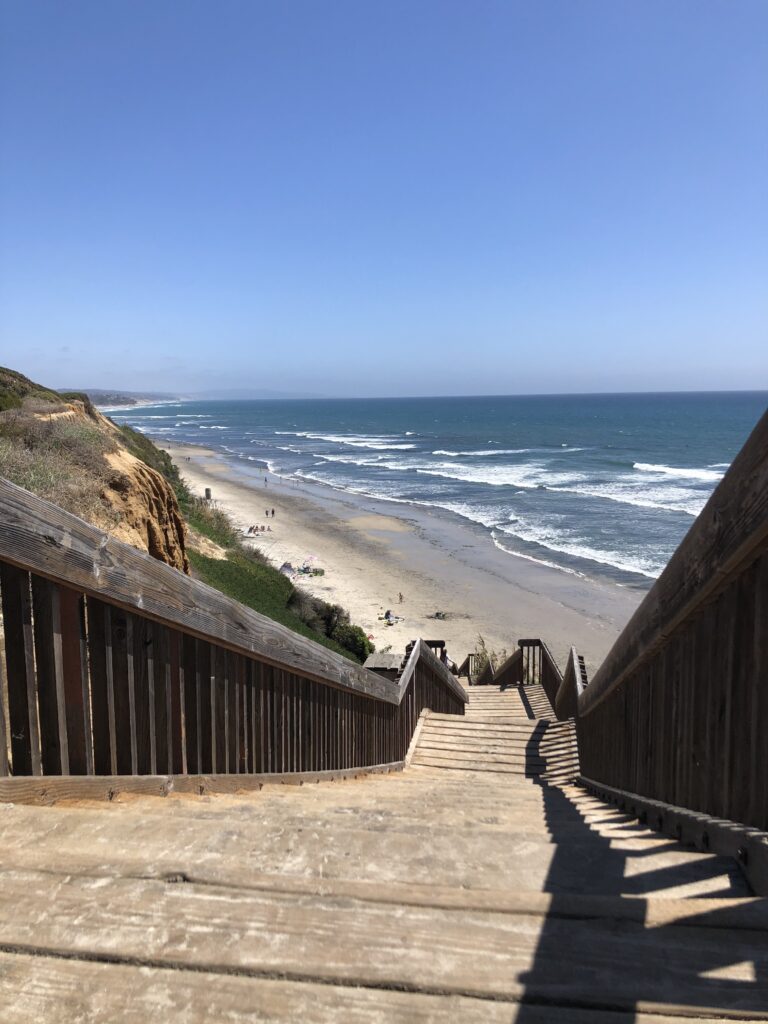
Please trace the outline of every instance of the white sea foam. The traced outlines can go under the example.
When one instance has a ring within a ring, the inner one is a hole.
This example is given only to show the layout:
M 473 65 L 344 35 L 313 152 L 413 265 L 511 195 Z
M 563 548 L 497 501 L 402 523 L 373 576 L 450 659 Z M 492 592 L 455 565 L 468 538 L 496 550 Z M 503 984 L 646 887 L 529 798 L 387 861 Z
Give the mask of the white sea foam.
M 356 447 L 378 450 L 403 450 L 416 449 L 416 445 L 412 443 L 398 443 L 397 437 L 374 435 L 345 435 L 314 433 L 307 431 L 275 431 L 276 434 L 288 435 Z
M 683 479 L 687 479 L 710 483 L 718 482 L 724 476 L 723 472 L 712 469 L 702 469 L 679 467 L 673 467 L 661 464 L 652 464 L 636 462 L 632 464 L 634 469 L 645 473 L 655 474 Z
M 496 487 L 505 486 L 532 488 L 573 483 L 587 479 L 584 475 L 569 473 L 551 473 L 539 462 L 529 462 L 514 466 L 468 466 L 452 463 L 440 463 L 414 467 L 417 473 L 472 483 L 485 484 Z
M 560 486 L 553 484 L 547 486 L 550 490 L 574 493 L 583 496 L 607 500 L 641 508 L 684 513 L 694 517 L 700 513 L 707 501 L 709 495 L 681 486 L 645 483 L 639 486 L 636 479 L 625 476 L 608 483 L 589 483 Z
M 438 449 L 433 451 L 432 454 L 437 456 L 460 457 L 483 457 L 503 455 L 509 455 L 529 453 L 535 450 L 528 448 L 521 448 L 519 449 L 503 449 L 483 450 L 455 451 Z
M 493 543 L 498 549 L 503 551 L 507 554 L 527 560 L 562 572 L 582 578 L 585 578 L 585 574 L 577 570 L 542 558 L 538 558 L 504 546 L 499 540 L 495 532 L 496 531 L 492 531 L 491 535 Z
M 540 545 L 552 551 L 610 566 L 626 572 L 634 573 L 655 579 L 663 568 L 665 563 L 657 558 L 634 556 L 629 557 L 624 553 L 596 548 L 576 538 L 572 540 L 564 537 L 555 528 L 517 520 L 514 524 L 498 527 L 501 532 L 528 542 Z

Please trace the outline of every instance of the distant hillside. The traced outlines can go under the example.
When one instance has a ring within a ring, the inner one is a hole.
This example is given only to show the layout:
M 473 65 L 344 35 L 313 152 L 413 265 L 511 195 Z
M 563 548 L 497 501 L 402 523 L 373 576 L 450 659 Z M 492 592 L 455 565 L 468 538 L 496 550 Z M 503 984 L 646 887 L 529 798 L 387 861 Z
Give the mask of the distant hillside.
M 95 392 L 58 392 L 40 385 L 10 369 L 0 367 L 0 475 L 178 569 L 189 573 L 191 558 L 195 576 L 263 614 L 353 660 L 363 661 L 373 647 L 360 627 L 350 623 L 347 611 L 301 592 L 259 552 L 246 550 L 236 526 L 214 505 L 191 495 L 171 458 L 144 435 L 127 426 L 118 426 L 94 406 Z
M 93 403 L 98 406 L 128 406 L 176 400 L 177 396 L 167 393 L 141 392 L 129 391 L 121 389 L 107 389 L 86 387 L 73 390 L 86 394 Z M 60 389 L 65 393 L 71 389 Z
M 188 572 L 184 522 L 171 481 L 175 468 L 167 455 L 128 428 L 120 428 L 99 412 L 85 393 L 57 392 L 36 383 L 9 368 L 0 368 L 0 475 L 50 501 L 181 570 Z

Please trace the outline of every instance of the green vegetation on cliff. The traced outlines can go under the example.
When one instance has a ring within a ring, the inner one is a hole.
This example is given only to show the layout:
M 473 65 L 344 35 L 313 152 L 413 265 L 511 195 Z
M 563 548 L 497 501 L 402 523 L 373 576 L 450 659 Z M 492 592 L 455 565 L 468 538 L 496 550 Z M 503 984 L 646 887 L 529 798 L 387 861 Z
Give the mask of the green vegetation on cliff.
M 36 384 L 17 372 L 0 367 L 0 472 L 1 476 L 182 570 L 187 568 L 188 554 L 195 577 L 302 635 L 352 659 L 363 660 L 373 648 L 362 629 L 350 623 L 347 611 L 300 591 L 258 552 L 246 549 L 235 526 L 223 511 L 192 495 L 169 454 L 156 446 L 149 438 L 127 426 L 118 426 L 97 411 L 86 394 L 75 392 L 59 393 Z M 190 530 L 194 550 L 186 551 L 182 514 Z
M 339 605 L 332 605 L 299 589 L 282 573 L 270 564 L 260 551 L 247 548 L 242 544 L 239 532 L 226 513 L 207 502 L 189 497 L 187 508 L 188 522 L 196 532 L 224 549 L 225 557 L 212 557 L 196 549 L 194 540 L 190 543 L 189 556 L 194 575 L 227 595 L 299 633 L 351 659 L 362 661 L 375 649 L 360 626 L 351 624 L 348 612 Z

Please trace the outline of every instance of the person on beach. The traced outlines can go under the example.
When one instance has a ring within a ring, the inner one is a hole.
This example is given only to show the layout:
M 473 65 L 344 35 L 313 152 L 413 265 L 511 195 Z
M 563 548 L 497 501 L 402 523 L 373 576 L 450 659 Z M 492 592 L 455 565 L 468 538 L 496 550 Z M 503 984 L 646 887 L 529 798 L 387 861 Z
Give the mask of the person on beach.
M 402 604 L 404 600 L 404 597 L 401 591 L 398 595 L 398 600 L 400 604 Z
M 271 510 L 271 517 L 274 518 L 275 514 L 275 510 L 273 507 Z
M 264 482 L 265 487 L 269 486 L 268 485 L 268 481 L 266 476 L 265 475 Z

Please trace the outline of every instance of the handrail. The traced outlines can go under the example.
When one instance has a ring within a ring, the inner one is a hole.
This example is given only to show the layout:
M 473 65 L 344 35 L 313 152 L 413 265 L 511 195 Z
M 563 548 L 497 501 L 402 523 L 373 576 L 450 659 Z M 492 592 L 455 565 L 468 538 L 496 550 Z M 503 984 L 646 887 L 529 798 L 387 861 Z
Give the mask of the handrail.
M 417 667 L 421 663 L 437 675 L 448 689 L 452 691 L 465 705 L 469 701 L 466 692 L 444 663 L 436 656 L 428 643 L 420 638 L 413 642 L 408 653 L 404 666 L 396 681 L 396 685 L 398 689 L 398 704 L 402 701 L 404 693 L 411 682 Z
M 504 687 L 537 684 L 541 685 L 558 719 L 564 720 L 575 716 L 577 698 L 588 683 L 583 659 L 572 646 L 565 673 L 561 672 L 547 643 L 540 638 L 526 638 L 518 641 L 518 646 L 495 672 L 488 662 L 477 680 L 477 685 L 483 684 Z
M 589 684 L 577 697 L 577 728 L 583 775 L 601 785 L 759 828 L 768 828 L 768 796 L 765 789 L 765 724 L 768 719 L 768 700 L 765 683 L 768 660 L 768 419 L 765 413 L 666 567 L 633 616 Z
M 115 605 L 207 641 L 213 641 L 234 652 L 256 657 L 276 667 L 297 670 L 320 682 L 361 693 L 396 705 L 398 696 L 391 681 L 302 636 L 141 551 L 123 543 L 69 513 L 0 477 L 0 559 L 6 562 Z
M 493 683 L 502 687 L 518 684 L 522 682 L 523 672 L 523 649 L 518 647 L 505 661 L 496 671 L 493 676 Z
M 643 663 L 651 660 L 681 625 L 693 617 L 737 576 L 743 567 L 768 547 L 768 415 L 766 411 L 693 525 L 609 652 L 578 704 L 581 716 L 589 713 Z
M 398 681 L 389 680 L 351 662 L 121 542 L 0 478 L 0 594 L 5 637 L 5 660 L 0 656 L 0 775 L 175 775 L 327 772 L 402 763 L 422 709 L 462 714 L 468 696 L 444 664 L 421 639 L 415 642 Z M 11 736 L 3 736 L 6 705 Z
M 582 657 L 578 655 L 576 648 L 571 646 L 565 671 L 562 675 L 562 681 L 554 699 L 553 704 L 558 720 L 564 720 L 575 717 L 578 709 L 578 700 L 588 683 L 586 668 Z
M 563 674 L 560 670 L 549 648 L 545 642 L 540 639 L 539 644 L 541 650 L 539 680 L 550 702 L 552 708 L 556 710 L 557 696 L 563 684 Z

